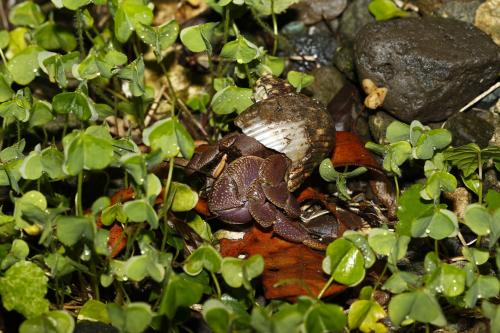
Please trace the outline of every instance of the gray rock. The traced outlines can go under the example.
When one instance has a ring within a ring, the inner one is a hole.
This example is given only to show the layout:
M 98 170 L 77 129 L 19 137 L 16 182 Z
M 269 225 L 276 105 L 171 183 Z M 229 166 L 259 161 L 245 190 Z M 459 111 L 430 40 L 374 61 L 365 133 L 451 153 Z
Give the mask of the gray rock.
M 301 71 L 310 71 L 317 67 L 332 64 L 336 49 L 338 44 L 332 32 L 323 24 L 318 24 L 313 26 L 307 27 L 300 22 L 292 22 L 283 27 L 282 32 L 289 44 L 285 46 L 285 53 L 289 55 L 291 60 L 291 69 Z
M 451 1 L 446 1 L 437 11 L 437 15 L 446 18 L 452 18 L 473 24 L 474 20 L 476 11 L 483 1 L 479 0 L 453 0 Z
M 306 93 L 310 93 L 314 99 L 318 100 L 326 106 L 332 99 L 340 90 L 344 85 L 346 81 L 342 74 L 336 68 L 329 66 L 323 66 L 314 70 L 310 74 L 314 76 L 314 80 L 313 84 L 305 89 Z
M 354 81 L 355 77 L 355 72 L 353 54 L 353 50 L 351 46 L 344 46 L 337 48 L 337 49 L 333 59 L 333 63 L 345 76 Z
M 347 44 L 352 44 L 359 30 L 369 23 L 375 22 L 375 20 L 368 10 L 368 5 L 371 0 L 355 0 L 350 2 L 343 14 L 340 20 L 340 26 L 339 31 L 343 42 Z
M 332 20 L 338 16 L 343 12 L 347 5 L 347 0 L 304 0 L 293 6 L 298 11 L 299 15 L 299 20 L 303 22 L 308 25 L 314 24 L 323 21 L 328 21 Z
M 378 87 L 388 87 L 388 93 L 382 107 L 396 117 L 407 122 L 415 119 L 424 122 L 441 121 L 453 114 L 475 97 L 493 84 L 500 69 L 500 50 L 487 35 L 471 25 L 457 20 L 429 17 L 424 19 L 408 18 L 376 23 L 364 27 L 359 33 L 354 46 L 355 62 L 359 80 L 371 79 Z
M 478 115 L 478 112 L 472 111 L 458 113 L 450 117 L 446 122 L 444 127 L 450 131 L 453 139 L 452 144 L 454 146 L 461 146 L 470 143 L 477 143 L 481 148 L 485 148 L 488 144 L 494 133 L 494 126 L 489 122 Z
M 370 132 L 375 142 L 380 144 L 384 143 L 386 134 L 387 127 L 396 119 L 385 112 L 380 111 L 372 115 L 369 116 L 369 122 L 368 120 Z
M 484 0 L 444 0 L 446 1 L 438 0 L 417 0 L 414 2 L 424 16 L 428 15 L 439 16 L 445 18 L 452 18 L 473 24 L 476 11 L 483 1 Z

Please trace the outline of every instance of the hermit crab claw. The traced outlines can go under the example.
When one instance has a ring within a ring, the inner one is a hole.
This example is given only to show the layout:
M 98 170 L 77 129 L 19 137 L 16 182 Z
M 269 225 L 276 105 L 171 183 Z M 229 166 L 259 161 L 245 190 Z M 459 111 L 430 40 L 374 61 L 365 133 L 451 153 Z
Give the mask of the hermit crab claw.
M 280 154 L 276 154 L 264 159 L 256 156 L 247 156 L 241 157 L 230 163 L 224 172 L 215 182 L 208 200 L 209 209 L 221 219 L 229 223 L 246 223 L 254 220 L 265 228 L 273 227 L 274 232 L 285 239 L 297 242 L 301 242 L 308 238 L 307 230 L 299 224 L 300 209 L 293 195 L 288 191 L 285 179 L 290 162 L 286 157 Z

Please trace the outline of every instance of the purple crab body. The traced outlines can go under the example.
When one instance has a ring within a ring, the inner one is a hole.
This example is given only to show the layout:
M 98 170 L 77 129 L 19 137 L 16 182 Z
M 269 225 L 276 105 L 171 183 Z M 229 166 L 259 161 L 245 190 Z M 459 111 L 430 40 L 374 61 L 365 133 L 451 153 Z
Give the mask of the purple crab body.
M 280 80 L 277 85 L 271 84 L 277 80 L 270 77 L 264 77 L 257 83 L 256 94 L 257 102 L 237 117 L 235 124 L 242 129 L 243 134 L 233 133 L 224 137 L 216 144 L 201 147 L 190 162 L 188 168 L 196 171 L 207 170 L 215 180 L 208 192 L 208 206 L 211 212 L 225 222 L 232 224 L 242 224 L 255 221 L 265 228 L 272 228 L 276 234 L 290 241 L 301 242 L 313 241 L 307 230 L 300 222 L 301 211 L 292 191 L 299 187 L 312 171 L 331 151 L 335 143 L 335 127 L 331 118 L 324 107 L 305 95 L 294 93 L 292 87 Z

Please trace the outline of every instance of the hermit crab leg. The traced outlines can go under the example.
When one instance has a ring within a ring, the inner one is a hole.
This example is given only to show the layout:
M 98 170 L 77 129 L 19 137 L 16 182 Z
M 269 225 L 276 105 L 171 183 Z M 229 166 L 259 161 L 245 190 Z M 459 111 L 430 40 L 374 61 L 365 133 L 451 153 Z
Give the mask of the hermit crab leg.
M 252 184 L 247 191 L 248 207 L 250 213 L 257 223 L 259 223 L 262 227 L 267 228 L 271 227 L 275 221 L 276 217 L 277 209 L 270 202 L 266 202 L 266 198 L 262 190 L 260 183 L 256 179 Z
M 287 185 L 285 180 L 287 171 L 290 165 L 290 160 L 282 154 L 275 154 L 265 159 L 259 172 L 259 178 L 263 192 L 268 200 L 278 207 L 285 210 L 286 213 L 292 217 L 297 218 L 300 216 L 300 209 L 296 200 L 292 194 L 288 190 Z
M 274 226 L 273 231 L 279 236 L 289 241 L 294 242 L 304 242 L 311 238 L 310 237 L 306 229 L 296 220 L 291 219 L 282 213 L 277 210 L 276 219 Z

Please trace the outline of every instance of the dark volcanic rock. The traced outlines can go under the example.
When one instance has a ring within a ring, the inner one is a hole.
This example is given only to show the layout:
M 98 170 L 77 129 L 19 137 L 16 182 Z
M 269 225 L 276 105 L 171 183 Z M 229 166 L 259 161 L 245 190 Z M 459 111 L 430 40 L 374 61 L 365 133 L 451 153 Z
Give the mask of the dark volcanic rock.
M 375 22 L 375 20 L 368 10 L 368 5 L 371 0 L 355 0 L 351 1 L 342 15 L 340 21 L 340 34 L 342 38 L 342 42 L 346 44 L 351 45 L 360 29 L 364 26 L 369 23 Z
M 313 26 L 307 27 L 301 23 L 297 22 L 292 22 L 283 27 L 282 32 L 288 42 L 285 52 L 290 55 L 292 60 L 290 69 L 302 71 L 312 71 L 314 68 L 326 65 L 331 65 L 335 54 L 336 50 L 338 44 L 332 32 L 323 24 L 318 24 Z
M 305 1 L 302 1 L 292 7 L 298 10 L 299 16 L 299 20 L 303 22 L 308 25 L 314 24 L 323 21 L 328 21 L 333 19 L 340 15 L 344 10 L 347 5 L 347 0 L 309 0 Z
M 488 144 L 494 133 L 494 126 L 488 121 L 480 117 L 477 112 L 473 111 L 458 113 L 448 119 L 445 124 L 445 128 L 449 130 L 452 134 L 453 139 L 452 144 L 454 146 L 459 146 L 471 143 L 477 143 L 481 148 L 485 148 Z
M 378 87 L 388 87 L 388 93 L 383 105 L 383 108 L 401 120 L 408 122 L 415 119 L 425 122 L 440 121 L 455 113 L 476 96 L 493 84 L 500 70 L 500 50 L 486 34 L 469 24 L 454 19 L 430 18 L 408 18 L 376 23 L 365 26 L 359 33 L 354 48 L 356 69 L 360 80 L 370 78 Z

